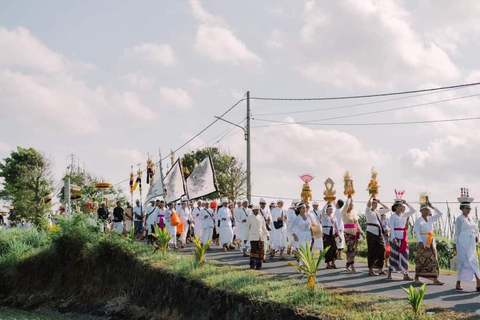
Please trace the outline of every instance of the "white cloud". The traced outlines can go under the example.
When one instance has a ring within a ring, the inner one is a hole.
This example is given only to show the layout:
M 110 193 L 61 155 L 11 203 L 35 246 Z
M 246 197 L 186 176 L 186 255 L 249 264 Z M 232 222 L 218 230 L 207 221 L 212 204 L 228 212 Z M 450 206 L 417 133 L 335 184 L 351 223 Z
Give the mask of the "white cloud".
M 90 88 L 82 81 L 63 74 L 51 76 L 30 76 L 8 70 L 0 70 L 0 114 L 6 118 L 15 115 L 15 120 L 32 124 L 37 128 L 61 130 L 82 134 L 94 133 L 100 128 L 98 116 L 98 112 L 107 106 L 108 102 L 103 89 L 99 87 L 94 89 Z
M 113 161 L 117 161 L 122 158 L 122 163 L 131 164 L 129 165 L 134 165 L 134 171 L 138 162 L 143 164 L 146 158 L 146 156 L 140 151 L 136 149 L 124 148 L 108 148 L 107 150 L 107 154 Z
M 144 89 L 150 89 L 155 86 L 156 82 L 157 81 L 153 78 L 148 77 L 143 75 L 140 71 L 138 71 L 134 73 L 130 73 L 123 77 L 127 82 L 134 86 Z
M 135 93 L 130 91 L 126 91 L 119 95 L 114 96 L 113 100 L 117 103 L 121 105 L 127 114 L 141 120 L 145 120 L 150 121 L 155 120 L 157 116 L 150 108 L 146 106 L 142 103 L 140 97 Z
M 232 31 L 226 28 L 218 26 L 214 26 L 200 25 L 196 35 L 195 49 L 201 54 L 217 62 L 237 65 L 243 63 L 257 63 L 261 61 L 259 57 L 248 49 L 243 42 L 236 38 Z
M 172 47 L 168 44 L 143 43 L 139 45 L 132 48 L 125 48 L 125 55 L 130 56 L 130 55 L 138 57 L 148 62 L 164 66 L 171 66 L 176 64 L 177 60 L 174 54 Z
M 0 67 L 25 67 L 30 68 L 48 73 L 59 73 L 67 71 L 88 71 L 95 67 L 91 64 L 75 61 L 71 61 L 59 53 L 51 50 L 40 41 L 36 37 L 32 35 L 28 29 L 22 27 L 18 27 L 12 31 L 0 26 Z
M 407 81 L 419 83 L 432 79 L 453 81 L 459 79 L 460 71 L 445 51 L 423 34 L 421 30 L 412 29 L 412 15 L 396 1 L 364 1 L 342 0 L 326 5 L 312 1 L 305 4 L 304 25 L 301 33 L 302 39 L 302 61 L 297 69 L 307 77 L 320 82 L 327 82 L 339 86 L 361 85 L 366 86 L 388 85 L 392 86 L 401 81 L 403 83 Z
M 170 88 L 161 86 L 160 91 L 160 98 L 163 103 L 167 105 L 177 106 L 180 109 L 186 109 L 190 108 L 192 104 L 192 100 L 189 95 L 188 92 L 180 88 Z
M 284 45 L 284 41 L 282 32 L 280 30 L 276 29 L 273 29 L 267 41 L 267 46 L 272 49 L 283 49 Z
M 194 16 L 201 22 L 196 34 L 195 46 L 195 50 L 202 55 L 207 57 L 217 62 L 222 63 L 237 65 L 245 63 L 250 64 L 257 64 L 262 61 L 256 54 L 249 50 L 243 42 L 239 40 L 220 18 L 212 15 L 203 8 L 199 0 L 191 0 L 189 3 Z
M 211 14 L 202 7 L 201 2 L 200 0 L 189 0 L 189 4 L 193 14 L 195 18 L 202 22 L 202 23 L 209 24 L 223 24 L 225 23 L 222 18 Z
M 8 153 L 14 149 L 8 144 L 2 141 L 0 141 L 0 155 L 2 155 L 2 156 L 7 154 Z
M 323 183 L 329 175 L 337 183 L 336 187 L 338 196 L 343 192 L 343 175 L 346 170 L 350 171 L 355 181 L 368 181 L 371 167 L 384 167 L 391 161 L 386 153 L 379 150 L 371 149 L 361 143 L 356 137 L 341 131 L 310 128 L 295 124 L 252 129 L 252 156 L 252 170 L 253 188 L 254 194 L 277 196 L 299 195 L 303 182 L 297 177 L 303 173 L 310 173 L 318 176 L 312 183 L 315 199 L 322 199 Z M 238 133 L 220 144 L 222 148 L 245 160 L 245 143 L 243 139 L 243 134 Z M 368 197 L 367 193 L 361 185 L 356 185 L 358 197 L 363 199 Z M 293 118 L 285 118 L 284 122 L 294 122 Z

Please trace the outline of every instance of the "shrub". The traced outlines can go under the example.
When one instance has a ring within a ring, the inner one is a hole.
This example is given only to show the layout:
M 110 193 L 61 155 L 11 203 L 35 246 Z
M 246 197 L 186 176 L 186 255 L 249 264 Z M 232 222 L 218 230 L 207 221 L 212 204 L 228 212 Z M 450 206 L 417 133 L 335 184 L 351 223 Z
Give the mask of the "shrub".
M 169 242 L 172 238 L 172 236 L 168 234 L 165 228 L 160 229 L 158 225 L 154 223 L 154 230 L 155 232 L 151 234 L 156 239 L 155 243 L 156 247 L 154 251 L 154 253 L 159 250 L 164 258 L 168 245 Z
M 330 247 L 325 248 L 321 253 L 317 259 L 315 259 L 311 251 L 310 246 L 307 241 L 304 246 L 300 245 L 300 249 L 294 252 L 296 256 L 300 263 L 286 262 L 290 265 L 296 267 L 299 272 L 304 275 L 308 278 L 307 282 L 308 286 L 311 290 L 315 289 L 316 274 L 320 264 Z
M 425 295 L 427 291 L 426 284 L 423 284 L 418 290 L 414 289 L 412 285 L 411 284 L 409 290 L 402 288 L 406 293 L 407 295 L 408 300 L 412 309 L 415 315 L 419 314 L 421 310 L 421 305 Z
M 203 264 L 205 260 L 204 261 L 204 257 L 205 253 L 209 246 L 211 242 L 211 239 L 208 240 L 207 243 L 202 246 L 201 242 L 200 241 L 197 236 L 195 234 L 194 241 L 196 247 L 195 252 L 195 260 L 197 264 Z

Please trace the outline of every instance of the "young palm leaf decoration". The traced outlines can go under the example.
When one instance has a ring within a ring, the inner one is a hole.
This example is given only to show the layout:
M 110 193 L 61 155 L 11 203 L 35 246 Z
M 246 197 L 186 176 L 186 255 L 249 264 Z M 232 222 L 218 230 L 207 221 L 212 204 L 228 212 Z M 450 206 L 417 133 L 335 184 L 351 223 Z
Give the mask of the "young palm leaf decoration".
M 154 251 L 154 253 L 158 250 L 160 250 L 162 257 L 164 256 L 168 246 L 169 241 L 172 239 L 172 236 L 168 234 L 165 228 L 160 229 L 158 225 L 154 223 L 154 229 L 155 233 L 150 234 L 156 239 L 155 243 L 156 247 Z
M 196 247 L 195 254 L 195 260 L 197 264 L 203 264 L 205 260 L 204 259 L 205 253 L 209 246 L 211 242 L 211 239 L 208 240 L 207 243 L 202 246 L 201 242 L 200 241 L 196 235 L 195 234 L 194 241 Z
M 129 231 L 128 238 L 131 241 L 135 241 L 135 227 L 133 226 L 131 226 Z
M 409 290 L 402 288 L 407 294 L 407 297 L 409 301 L 411 307 L 415 315 L 418 315 L 421 310 L 421 305 L 425 295 L 427 291 L 426 284 L 424 284 L 417 290 L 415 290 L 412 285 L 410 286 Z
M 316 260 L 310 248 L 310 245 L 307 241 L 304 246 L 301 245 L 299 250 L 294 253 L 299 261 L 299 263 L 288 262 L 286 263 L 297 268 L 298 272 L 304 275 L 308 278 L 308 287 L 314 291 L 317 272 L 321 262 L 326 254 L 330 247 L 325 248 Z

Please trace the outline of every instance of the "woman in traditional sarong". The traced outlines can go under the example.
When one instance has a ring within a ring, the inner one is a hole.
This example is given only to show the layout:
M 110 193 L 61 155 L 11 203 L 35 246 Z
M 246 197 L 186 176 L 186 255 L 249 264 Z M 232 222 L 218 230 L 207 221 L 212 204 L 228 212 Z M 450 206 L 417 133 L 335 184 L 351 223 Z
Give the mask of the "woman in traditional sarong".
M 342 210 L 342 219 L 344 226 L 344 233 L 345 243 L 347 247 L 347 251 L 346 254 L 347 258 L 346 265 L 346 270 L 350 271 L 351 273 L 356 274 L 357 272 L 354 266 L 354 261 L 357 250 L 358 244 L 359 235 L 362 234 L 365 238 L 365 235 L 360 226 L 358 222 L 358 217 L 353 211 L 353 204 L 352 197 L 353 196 L 349 195 L 346 203 Z
M 286 211 L 283 207 L 283 200 L 279 199 L 277 202 L 277 206 L 272 210 L 271 214 L 273 225 L 273 227 L 270 233 L 270 248 L 271 250 L 270 255 L 270 259 L 274 258 L 276 251 L 279 251 L 279 260 L 287 260 L 283 255 L 284 251 L 287 246 L 287 242 L 286 219 L 287 221 Z
M 306 205 L 302 203 L 297 205 L 296 210 L 298 213 L 293 220 L 291 224 L 292 231 L 292 235 L 294 239 L 293 247 L 298 251 L 301 247 L 306 248 L 306 246 L 310 246 L 312 237 L 311 233 L 311 229 L 312 223 L 311 216 L 307 212 Z
M 444 283 L 438 280 L 439 272 L 436 244 L 433 231 L 434 231 L 433 224 L 442 217 L 443 213 L 436 208 L 433 207 L 431 203 L 426 204 L 421 204 L 420 211 L 422 216 L 415 221 L 414 227 L 414 231 L 416 234 L 417 241 L 416 264 L 415 282 L 420 284 L 424 283 L 418 278 L 421 277 L 433 280 L 433 284 L 439 285 L 443 285 Z M 429 208 L 433 209 L 436 214 L 432 216 Z
M 322 219 L 321 217 L 323 236 L 323 245 L 324 249 L 329 248 L 325 255 L 326 269 L 337 269 L 335 263 L 337 255 L 337 251 L 336 238 L 339 238 L 337 221 L 334 215 L 333 216 L 334 211 L 333 207 L 329 202 L 322 208 Z
M 404 276 L 403 280 L 407 280 L 411 281 L 413 280 L 408 273 L 408 256 L 409 252 L 408 249 L 407 226 L 407 218 L 414 214 L 417 211 L 404 200 L 396 200 L 392 208 L 392 215 L 390 219 L 390 225 L 391 231 L 390 244 L 391 250 L 389 258 L 389 262 L 388 279 L 392 279 L 391 275 L 392 271 L 402 272 Z M 409 207 L 409 211 L 405 213 L 405 205 Z
M 476 248 L 476 244 L 478 241 L 478 235 L 474 221 L 470 216 L 471 207 L 469 202 L 462 202 L 460 206 L 462 213 L 456 220 L 455 227 L 454 246 L 454 250 L 457 251 L 458 259 L 459 263 L 457 273 L 457 277 L 456 290 L 462 290 L 461 281 L 472 281 L 476 280 L 476 290 L 480 292 L 480 275 L 478 257 Z
M 367 203 L 367 205 L 365 213 L 367 225 L 366 229 L 367 239 L 367 245 L 368 251 L 367 256 L 369 272 L 370 276 L 384 275 L 386 274 L 383 270 L 385 255 L 385 241 L 384 236 L 386 232 L 382 223 L 380 216 L 385 214 L 391 210 L 379 200 L 372 196 Z M 372 268 L 377 268 L 378 273 L 374 272 Z M 383 208 L 377 209 L 379 203 Z
M 262 239 L 268 239 L 268 231 L 266 228 L 265 219 L 259 213 L 260 208 L 258 205 L 254 205 L 252 209 L 252 214 L 247 217 L 247 222 L 245 228 L 245 234 L 240 236 L 244 239 L 244 244 L 250 243 L 250 269 L 260 270 L 264 259 L 265 251 L 264 247 L 265 243 Z

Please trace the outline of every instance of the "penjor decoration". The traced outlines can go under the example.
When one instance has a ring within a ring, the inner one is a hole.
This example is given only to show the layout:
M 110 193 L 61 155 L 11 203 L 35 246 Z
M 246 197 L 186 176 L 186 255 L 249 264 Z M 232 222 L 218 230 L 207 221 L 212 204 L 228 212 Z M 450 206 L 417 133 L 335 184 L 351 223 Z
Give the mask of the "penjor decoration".
M 377 196 L 379 192 L 379 188 L 377 180 L 377 177 L 378 173 L 372 167 L 371 172 L 371 179 L 367 187 L 367 189 L 370 195 L 373 196 Z
M 355 192 L 353 185 L 353 180 L 350 175 L 349 171 L 346 171 L 344 175 L 344 195 L 348 196 L 352 196 L 356 193 Z
M 147 172 L 146 179 L 146 183 L 151 185 L 153 183 L 154 171 L 154 163 L 151 157 L 149 156 L 148 155 L 147 162 L 146 170 Z
M 303 174 L 299 176 L 300 178 L 304 183 L 302 188 L 301 197 L 301 201 L 304 203 L 308 203 L 313 200 L 312 193 L 309 183 L 310 182 L 314 179 L 314 176 L 309 174 Z
M 330 178 L 328 178 L 325 182 L 325 188 L 326 188 L 324 192 L 324 200 L 330 204 L 334 202 L 336 198 L 336 191 L 332 188 L 334 187 L 334 183 L 332 179 Z

